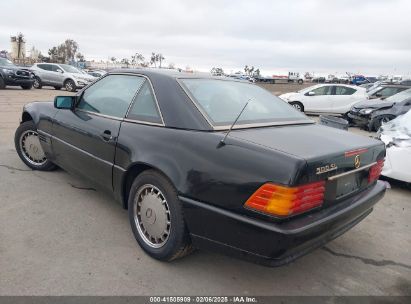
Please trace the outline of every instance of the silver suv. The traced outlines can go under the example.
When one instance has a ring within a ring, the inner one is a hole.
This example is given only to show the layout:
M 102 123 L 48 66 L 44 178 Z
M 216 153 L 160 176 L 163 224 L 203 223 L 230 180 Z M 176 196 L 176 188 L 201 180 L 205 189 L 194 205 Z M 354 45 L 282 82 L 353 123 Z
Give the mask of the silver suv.
M 87 74 L 88 73 L 84 73 L 75 67 L 65 64 L 43 63 L 35 63 L 31 68 L 31 69 L 35 75 L 33 86 L 34 88 L 39 89 L 43 86 L 52 86 L 58 90 L 64 87 L 68 91 L 73 92 L 87 85 L 97 79 L 97 78 Z

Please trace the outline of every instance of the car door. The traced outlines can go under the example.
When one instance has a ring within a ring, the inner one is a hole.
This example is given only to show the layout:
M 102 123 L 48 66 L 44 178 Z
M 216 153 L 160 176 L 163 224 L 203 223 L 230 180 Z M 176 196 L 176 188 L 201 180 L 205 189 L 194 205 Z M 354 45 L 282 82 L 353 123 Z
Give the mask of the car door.
M 331 102 L 330 98 L 332 95 L 332 90 L 333 86 L 324 85 L 305 93 L 303 99 L 304 111 L 309 112 L 317 112 L 315 113 L 327 112 L 331 109 Z
M 359 101 L 361 97 L 354 94 L 358 91 L 354 88 L 340 85 L 341 86 L 335 86 L 333 90 L 333 95 L 331 99 L 331 106 L 330 113 L 339 114 L 344 114 L 348 112 L 355 103 Z M 365 100 L 365 96 L 364 94 L 364 98 Z
M 41 80 L 43 84 L 47 85 L 52 83 L 52 65 L 50 64 L 39 64 L 37 65 L 38 69 L 36 71 Z
M 51 74 L 52 84 L 56 85 L 63 86 L 64 78 L 65 78 L 64 73 L 64 71 L 60 66 L 56 65 L 52 65 L 52 72 Z
M 112 174 L 116 144 L 121 124 L 134 97 L 144 81 L 144 77 L 120 74 L 111 74 L 101 79 L 85 90 L 78 98 L 77 104 L 73 110 L 59 110 L 55 117 L 55 122 L 53 126 L 53 136 L 52 145 L 56 163 L 68 171 L 81 175 L 93 181 L 104 188 L 112 191 Z

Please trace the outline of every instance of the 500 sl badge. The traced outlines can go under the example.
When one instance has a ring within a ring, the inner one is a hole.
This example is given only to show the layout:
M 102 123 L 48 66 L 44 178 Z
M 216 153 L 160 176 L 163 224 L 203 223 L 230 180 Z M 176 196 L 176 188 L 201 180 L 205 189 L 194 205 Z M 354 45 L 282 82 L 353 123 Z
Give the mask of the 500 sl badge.
M 328 165 L 316 168 L 316 175 L 321 174 L 335 170 L 338 168 L 336 164 L 330 164 Z

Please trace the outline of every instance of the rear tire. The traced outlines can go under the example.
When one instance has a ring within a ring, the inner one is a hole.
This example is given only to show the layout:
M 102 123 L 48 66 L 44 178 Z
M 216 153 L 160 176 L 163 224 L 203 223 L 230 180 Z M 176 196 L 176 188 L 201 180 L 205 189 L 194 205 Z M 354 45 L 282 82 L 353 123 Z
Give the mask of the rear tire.
M 298 84 L 302 85 L 303 84 L 303 80 L 301 79 L 299 79 L 298 82 Z
M 191 241 L 185 223 L 182 209 L 182 205 L 177 195 L 177 191 L 167 178 L 155 170 L 147 170 L 137 176 L 132 185 L 128 200 L 128 210 L 130 223 L 134 236 L 141 247 L 147 254 L 156 259 L 163 261 L 169 261 L 180 258 L 188 254 L 192 251 Z
M 70 92 L 75 92 L 76 90 L 76 86 L 73 80 L 69 79 L 65 81 L 64 84 L 65 89 Z
M 4 79 L 1 77 L 0 78 L 0 89 L 5 89 L 6 86 L 5 83 Z
M 29 167 L 34 170 L 51 171 L 57 167 L 45 157 L 44 152 L 40 144 L 36 127 L 35 128 L 34 122 L 30 120 L 22 123 L 17 129 L 15 133 L 15 147 L 18 154 L 21 160 Z
M 304 112 L 304 107 L 302 103 L 297 101 L 293 101 L 295 102 L 290 102 L 290 105 L 294 106 L 293 107 L 301 112 Z
M 41 79 L 39 77 L 35 77 L 34 81 L 33 86 L 35 89 L 41 89 L 43 84 L 42 83 Z

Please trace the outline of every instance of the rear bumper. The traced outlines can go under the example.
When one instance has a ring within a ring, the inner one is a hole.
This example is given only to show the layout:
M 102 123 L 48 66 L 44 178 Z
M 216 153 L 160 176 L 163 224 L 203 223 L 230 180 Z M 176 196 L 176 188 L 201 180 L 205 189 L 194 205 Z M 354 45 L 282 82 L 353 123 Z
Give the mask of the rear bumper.
M 346 200 L 328 208 L 279 223 L 274 223 L 249 217 L 182 197 L 180 199 L 184 205 L 184 213 L 194 246 L 204 249 L 211 249 L 269 266 L 280 266 L 288 263 L 323 245 L 347 231 L 358 223 L 371 213 L 373 207 L 384 195 L 386 188 L 385 184 L 379 181 L 375 185 Z

